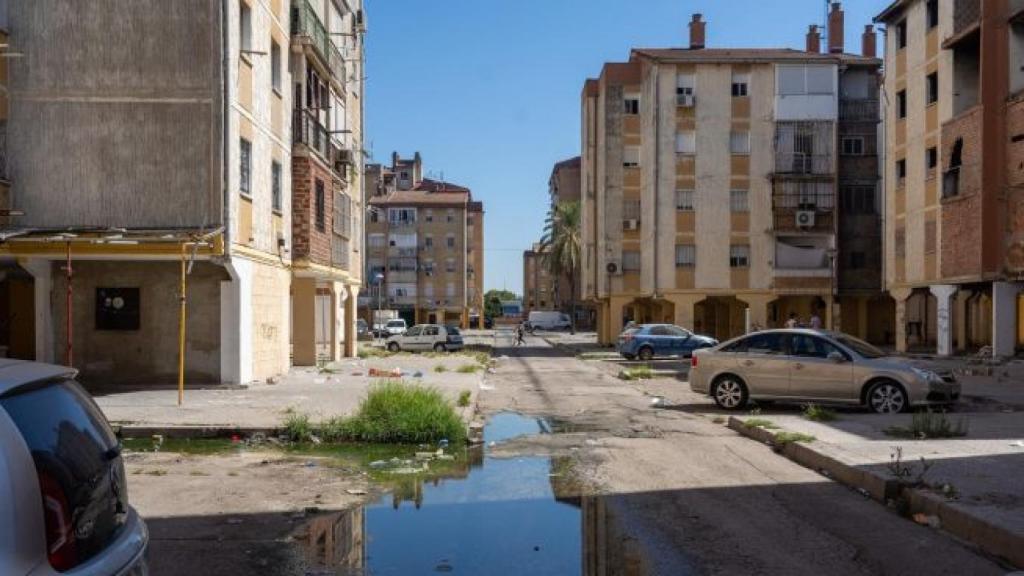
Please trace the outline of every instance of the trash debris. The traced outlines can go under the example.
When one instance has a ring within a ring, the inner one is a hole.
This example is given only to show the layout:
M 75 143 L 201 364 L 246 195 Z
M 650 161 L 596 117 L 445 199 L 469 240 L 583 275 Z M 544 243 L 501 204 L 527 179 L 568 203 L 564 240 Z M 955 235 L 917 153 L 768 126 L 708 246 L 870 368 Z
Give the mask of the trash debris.
M 363 372 L 359 371 L 358 371 L 350 373 L 353 376 L 363 376 Z
M 1012 442 L 1011 441 L 1010 446 L 1015 447 L 1019 447 L 1024 448 L 1024 440 L 1017 440 L 1019 441 Z
M 857 488 L 856 491 L 864 497 L 866 498 L 870 498 L 871 496 L 870 492 L 863 488 Z
M 322 444 L 322 441 L 318 436 L 314 435 L 310 435 L 310 439 L 311 443 L 315 445 L 319 445 Z
M 280 378 L 276 376 L 272 376 L 267 378 L 266 379 L 266 384 L 270 385 L 274 385 L 278 383 L 280 380 Z
M 918 524 L 923 526 L 927 526 L 938 529 L 941 525 L 941 521 L 936 515 L 929 515 L 922 513 L 915 513 L 912 517 L 913 521 Z
M 241 437 L 237 434 L 233 434 L 230 439 L 233 444 L 239 443 L 241 441 Z
M 665 404 L 665 398 L 661 396 L 655 396 L 651 398 L 650 404 L 653 406 L 661 406 Z
M 416 371 L 413 375 L 414 378 L 422 378 L 423 376 L 423 375 L 422 371 Z
M 346 493 L 350 494 L 351 495 L 366 495 L 367 491 L 366 490 L 358 489 L 346 489 Z
M 386 466 L 387 462 L 382 460 L 378 460 L 369 463 L 369 467 L 374 468 L 381 468 Z
M 305 467 L 309 467 L 309 468 L 317 466 L 316 465 L 316 463 L 312 461 L 307 461 L 304 465 Z
M 439 448 L 444 448 L 448 447 L 450 441 L 446 438 L 442 438 L 438 443 Z

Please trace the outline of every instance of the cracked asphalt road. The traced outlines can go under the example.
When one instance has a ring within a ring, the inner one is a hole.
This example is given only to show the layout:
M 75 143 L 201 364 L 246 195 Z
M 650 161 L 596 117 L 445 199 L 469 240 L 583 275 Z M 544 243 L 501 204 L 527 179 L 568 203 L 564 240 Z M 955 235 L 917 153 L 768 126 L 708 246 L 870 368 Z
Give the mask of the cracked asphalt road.
M 511 347 L 511 337 L 498 331 L 495 342 L 498 367 L 487 379 L 488 389 L 480 395 L 481 409 L 486 415 L 508 410 L 551 419 L 568 434 L 544 435 L 506 443 L 497 453 L 574 454 L 582 481 L 603 495 L 604 517 L 616 526 L 608 526 L 604 537 L 628 542 L 632 551 L 624 552 L 612 542 L 602 548 L 636 556 L 626 574 L 740 574 L 833 575 L 888 574 L 972 575 L 1003 574 L 1011 571 L 940 531 L 916 525 L 896 513 L 725 428 L 710 403 L 689 392 L 684 382 L 672 379 L 628 383 L 615 378 L 616 366 L 604 362 L 582 361 L 531 336 L 524 347 Z M 652 394 L 669 398 L 668 409 L 652 407 Z

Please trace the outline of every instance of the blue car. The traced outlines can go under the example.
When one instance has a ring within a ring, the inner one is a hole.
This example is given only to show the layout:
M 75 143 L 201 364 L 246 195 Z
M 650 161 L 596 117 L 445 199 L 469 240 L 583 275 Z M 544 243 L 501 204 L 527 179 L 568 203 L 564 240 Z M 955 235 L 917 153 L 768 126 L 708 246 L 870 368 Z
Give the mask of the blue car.
M 695 349 L 710 347 L 718 344 L 717 340 L 704 336 L 698 335 L 680 327 L 668 324 L 644 324 L 627 329 L 618 338 L 617 349 L 620 354 L 627 359 L 632 360 L 638 358 L 646 361 L 658 356 L 674 356 L 688 358 Z

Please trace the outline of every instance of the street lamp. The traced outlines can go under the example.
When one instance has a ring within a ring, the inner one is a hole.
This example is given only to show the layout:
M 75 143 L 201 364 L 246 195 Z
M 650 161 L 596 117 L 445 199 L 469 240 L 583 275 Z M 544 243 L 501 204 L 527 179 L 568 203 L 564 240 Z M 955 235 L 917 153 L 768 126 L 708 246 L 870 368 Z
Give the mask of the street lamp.
M 373 278 L 374 282 L 377 286 L 377 316 L 374 323 L 379 323 L 382 315 L 382 296 L 384 275 L 378 271 Z M 383 338 L 383 332 L 378 331 L 382 340 Z
M 835 248 L 827 248 L 826 253 L 829 263 L 829 279 L 830 283 L 829 292 L 828 311 L 829 329 L 835 330 L 834 306 L 835 300 L 835 280 L 836 272 L 835 263 L 837 251 Z

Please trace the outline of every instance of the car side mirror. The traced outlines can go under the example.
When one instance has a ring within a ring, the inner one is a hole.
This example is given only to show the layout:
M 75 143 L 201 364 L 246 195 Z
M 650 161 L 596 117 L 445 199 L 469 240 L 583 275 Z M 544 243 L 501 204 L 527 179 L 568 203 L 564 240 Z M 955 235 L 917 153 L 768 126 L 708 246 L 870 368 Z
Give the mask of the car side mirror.
M 829 360 L 835 363 L 842 363 L 846 361 L 845 356 L 839 352 L 835 351 L 831 351 L 827 356 Z

